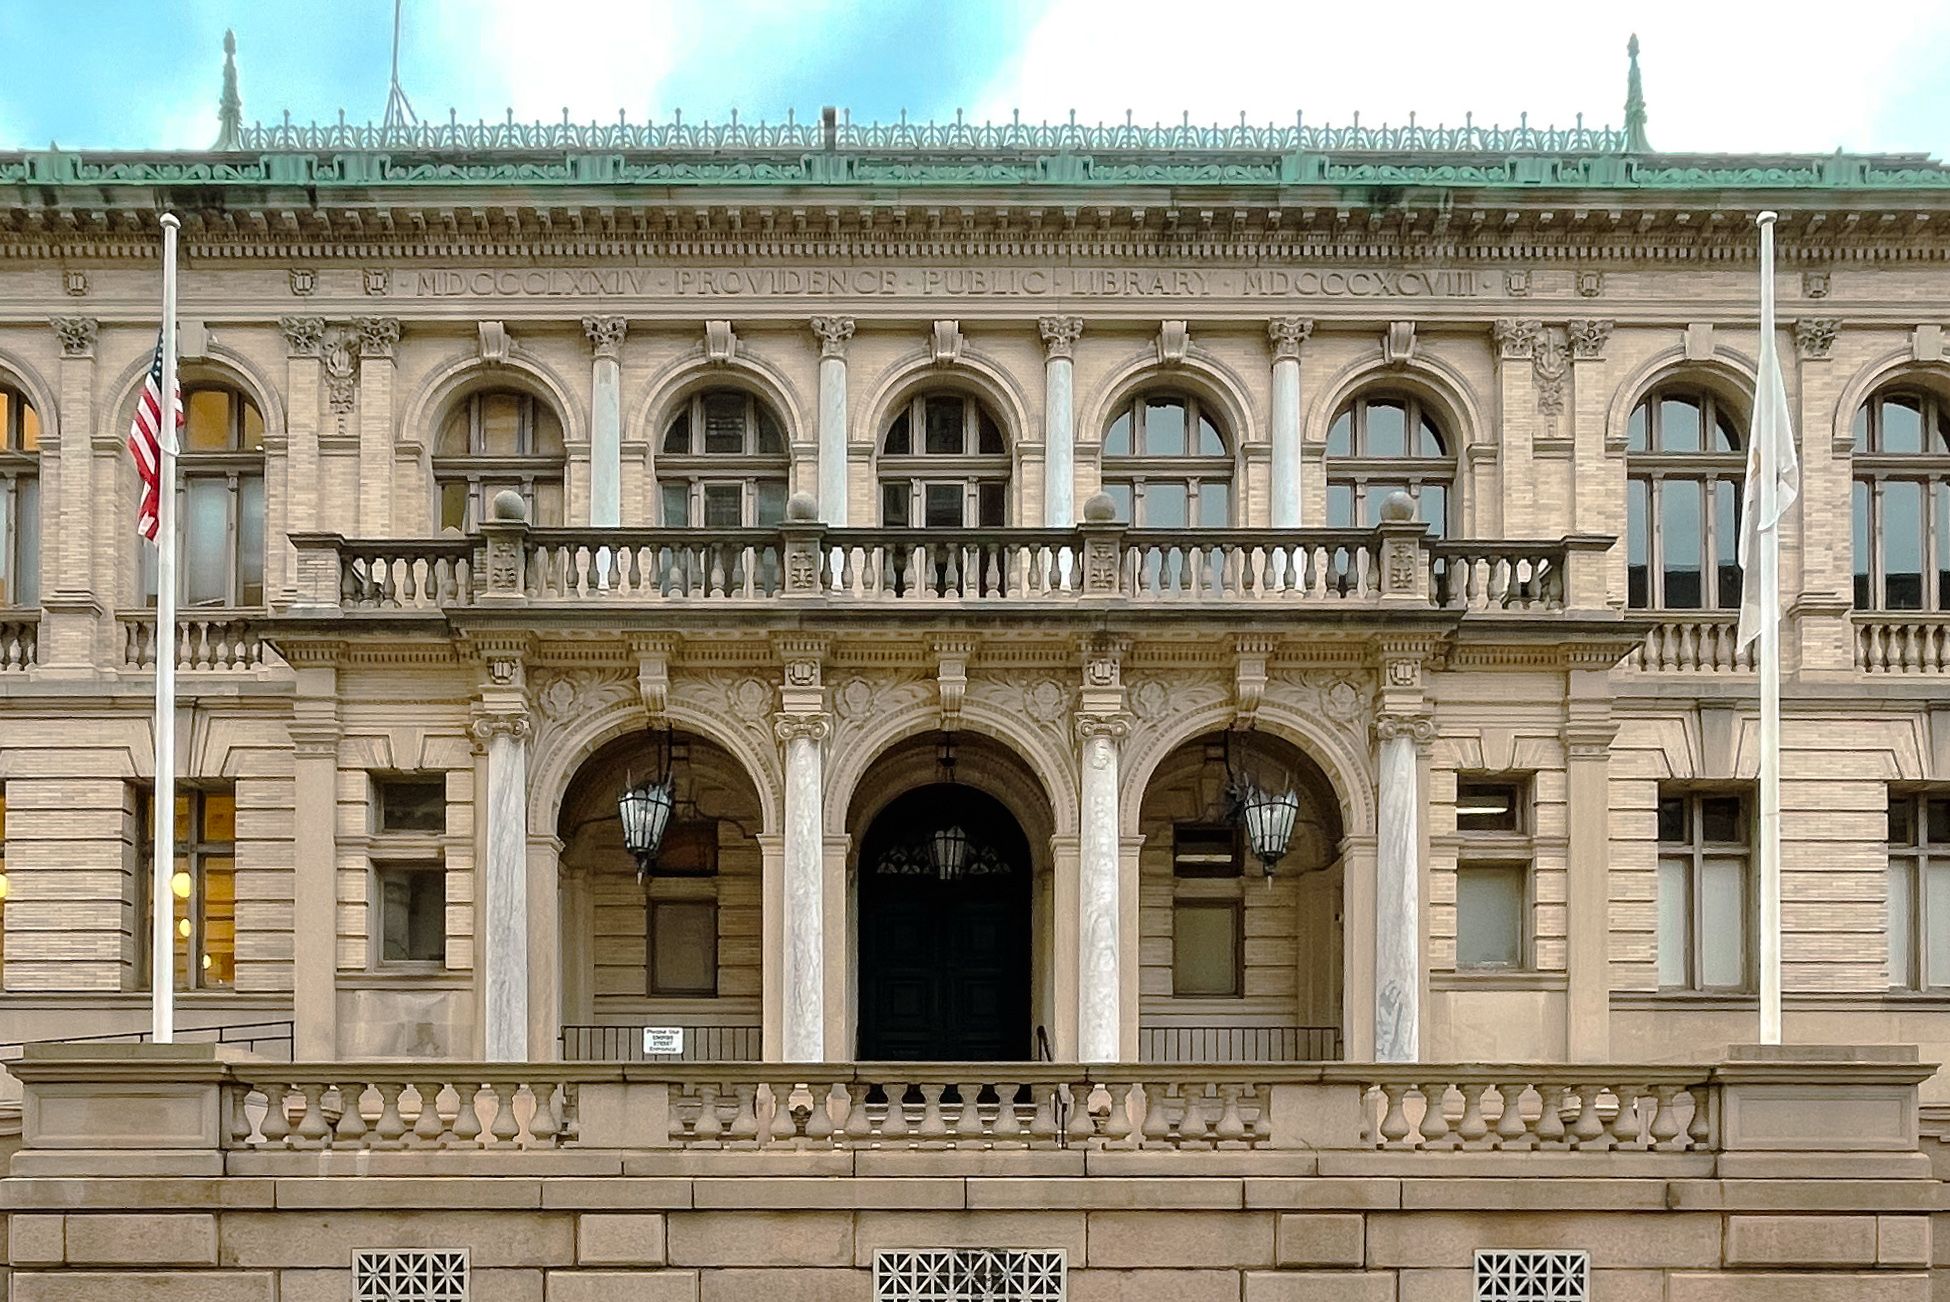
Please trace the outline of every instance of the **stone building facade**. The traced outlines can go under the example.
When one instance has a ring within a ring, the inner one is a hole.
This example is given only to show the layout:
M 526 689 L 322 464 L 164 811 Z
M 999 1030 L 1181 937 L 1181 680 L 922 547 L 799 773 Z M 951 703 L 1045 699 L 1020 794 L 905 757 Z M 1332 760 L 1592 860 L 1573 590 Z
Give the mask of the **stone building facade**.
M 1602 132 L 1504 139 L 1219 132 L 1196 138 L 870 131 L 834 123 L 769 135 L 337 138 L 269 128 L 211 156 L 0 155 L 0 789 L 5 798 L 0 1025 L 23 1042 L 123 1031 L 144 1024 L 147 799 L 154 658 L 179 663 L 181 1018 L 313 1063 L 640 1059 L 643 1027 L 680 1027 L 692 1062 L 1709 1063 L 1755 1029 L 1755 673 L 1734 645 L 1736 509 L 1756 362 L 1754 213 L 1781 212 L 1778 302 L 1803 482 L 1786 540 L 1783 971 L 1790 1043 L 1950 1046 L 1950 625 L 1949 170 L 1919 157 L 1720 158 L 1645 154 Z M 157 211 L 183 214 L 184 551 L 182 627 L 157 638 L 123 441 L 157 335 Z M 625 847 L 618 797 L 669 775 L 676 810 L 647 875 Z M 1263 872 L 1239 806 L 1291 790 L 1298 812 L 1280 860 Z M 1732 1254 L 1633 1269 L 1736 1268 Z

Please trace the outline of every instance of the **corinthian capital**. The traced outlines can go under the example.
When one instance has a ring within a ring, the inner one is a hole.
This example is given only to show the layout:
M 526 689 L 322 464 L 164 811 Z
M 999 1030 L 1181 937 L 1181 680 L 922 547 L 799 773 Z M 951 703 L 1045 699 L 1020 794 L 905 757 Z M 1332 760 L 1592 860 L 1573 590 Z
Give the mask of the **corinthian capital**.
M 323 318 L 316 316 L 288 316 L 280 318 L 280 327 L 287 341 L 287 355 L 291 357 L 318 356 L 324 339 L 326 326 Z
M 1046 346 L 1046 355 L 1052 359 L 1066 359 L 1072 357 L 1074 343 L 1081 335 L 1084 323 L 1080 316 L 1049 315 L 1040 317 L 1038 321 L 1039 333 Z
M 820 340 L 822 357 L 844 357 L 847 343 L 853 335 L 855 328 L 855 318 L 843 316 L 816 316 L 811 319 L 811 329 Z
M 1291 316 L 1271 319 L 1268 323 L 1268 334 L 1275 360 L 1299 358 L 1302 345 L 1310 336 L 1315 324 L 1313 319 Z
M 803 738 L 818 742 L 824 742 L 831 734 L 831 720 L 829 715 L 823 712 L 815 713 L 781 712 L 774 715 L 774 734 L 780 742 L 787 742 Z
M 59 341 L 62 355 L 69 358 L 88 358 L 93 357 L 98 327 L 97 319 L 88 317 L 52 317 L 49 322 Z
M 385 317 L 358 317 L 353 323 L 359 334 L 361 357 L 391 359 L 400 336 L 400 323 L 397 318 Z
M 593 315 L 581 318 L 581 324 L 592 346 L 597 358 L 619 358 L 622 345 L 627 333 L 627 318 L 619 315 Z

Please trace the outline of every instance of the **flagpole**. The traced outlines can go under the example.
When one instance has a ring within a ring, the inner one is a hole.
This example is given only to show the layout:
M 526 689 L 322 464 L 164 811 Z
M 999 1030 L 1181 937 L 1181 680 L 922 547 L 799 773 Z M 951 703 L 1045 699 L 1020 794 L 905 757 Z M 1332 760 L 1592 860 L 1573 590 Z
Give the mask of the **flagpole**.
M 152 991 L 152 1038 L 157 1044 L 174 1041 L 174 915 L 172 883 L 175 867 L 175 777 L 176 559 L 177 249 L 180 220 L 172 212 L 161 215 L 163 251 L 162 365 L 158 510 L 154 744 L 151 985 Z
M 1774 437 L 1760 439 L 1757 489 L 1760 598 L 1757 661 L 1760 690 L 1759 749 L 1760 1041 L 1764 1046 L 1782 1043 L 1781 928 L 1780 697 L 1780 577 L 1778 501 L 1780 468 Z M 1774 227 L 1777 213 L 1765 210 L 1757 215 L 1760 238 L 1760 324 L 1762 353 L 1767 356 L 1775 350 Z M 1763 367 L 1762 384 L 1770 383 Z

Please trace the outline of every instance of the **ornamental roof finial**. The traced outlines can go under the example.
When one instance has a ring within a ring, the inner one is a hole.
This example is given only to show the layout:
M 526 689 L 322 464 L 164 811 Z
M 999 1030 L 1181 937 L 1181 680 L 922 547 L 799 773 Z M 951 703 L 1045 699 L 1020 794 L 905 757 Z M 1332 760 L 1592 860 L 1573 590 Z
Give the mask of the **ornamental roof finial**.
M 1651 152 L 1646 130 L 1647 115 L 1638 61 L 1639 43 L 1635 33 L 1630 36 L 1627 47 L 1629 64 L 1627 98 L 1625 104 L 1624 124 L 1626 137 L 1625 148 L 1627 152 L 1638 153 Z
M 219 106 L 220 133 L 212 148 L 216 151 L 237 151 L 242 149 L 241 130 L 241 104 L 235 60 L 236 42 L 233 30 L 226 30 L 223 45 L 225 56 L 222 89 Z

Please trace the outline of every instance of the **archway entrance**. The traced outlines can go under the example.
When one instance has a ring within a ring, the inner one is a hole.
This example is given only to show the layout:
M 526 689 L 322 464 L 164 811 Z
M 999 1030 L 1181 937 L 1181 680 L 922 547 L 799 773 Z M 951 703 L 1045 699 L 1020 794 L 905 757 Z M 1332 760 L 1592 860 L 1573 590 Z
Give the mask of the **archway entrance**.
M 935 783 L 906 792 L 889 803 L 868 825 L 858 866 L 859 1058 L 870 1061 L 1015 1060 L 1030 1056 L 1032 866 L 1027 837 L 1003 803 L 966 784 Z

